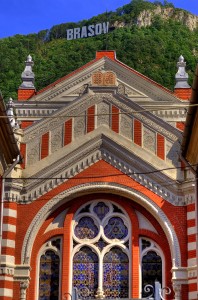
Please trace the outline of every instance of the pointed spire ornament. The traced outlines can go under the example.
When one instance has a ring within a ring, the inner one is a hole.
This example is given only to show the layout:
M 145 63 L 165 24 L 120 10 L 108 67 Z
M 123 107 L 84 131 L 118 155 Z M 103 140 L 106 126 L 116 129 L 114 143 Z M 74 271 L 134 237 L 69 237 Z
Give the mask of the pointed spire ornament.
M 179 57 L 179 61 L 177 63 L 178 70 L 175 76 L 176 82 L 176 84 L 174 88 L 190 88 L 190 85 L 188 83 L 188 75 L 185 69 L 186 65 L 186 61 L 185 63 L 184 58 L 182 55 Z
M 35 89 L 34 83 L 35 77 L 34 72 L 33 74 L 32 68 L 34 64 L 34 63 L 31 56 L 29 55 L 28 54 L 27 59 L 25 62 L 25 67 L 24 71 L 23 71 L 21 76 L 22 80 L 22 83 L 19 88 L 26 89 Z
M 19 127 L 18 123 L 17 122 L 16 118 L 14 114 L 14 103 L 12 98 L 9 98 L 9 100 L 6 106 L 7 115 L 9 118 L 10 123 L 13 129 L 18 129 Z

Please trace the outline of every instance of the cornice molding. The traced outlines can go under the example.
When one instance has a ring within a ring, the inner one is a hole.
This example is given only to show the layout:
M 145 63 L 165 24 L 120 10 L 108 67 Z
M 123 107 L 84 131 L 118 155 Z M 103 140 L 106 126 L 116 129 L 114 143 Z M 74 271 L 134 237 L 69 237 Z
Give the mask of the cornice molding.
M 109 69 L 116 73 L 118 78 L 133 88 L 144 94 L 152 99 L 152 101 L 160 101 L 161 103 L 164 101 L 169 101 L 167 102 L 178 104 L 182 102 L 177 98 L 172 93 L 165 90 L 159 86 L 154 81 L 144 78 L 144 76 L 140 73 L 139 73 L 134 70 L 134 72 L 125 66 L 121 64 L 115 62 L 107 58 L 106 57 L 105 64 L 105 69 Z
M 172 126 L 161 119 L 153 115 L 152 113 L 144 111 L 142 107 L 132 101 L 123 95 L 117 94 L 115 90 L 104 93 L 101 88 L 100 92 L 94 94 L 91 92 L 78 98 L 70 104 L 63 108 L 55 112 L 51 115 L 53 119 L 43 119 L 39 121 L 34 125 L 24 130 L 23 143 L 27 143 L 35 138 L 39 138 L 43 134 L 63 124 L 67 120 L 74 116 L 82 115 L 92 105 L 96 105 L 101 102 L 105 101 L 112 104 L 117 106 L 121 111 L 126 112 L 136 118 L 142 121 L 142 122 L 158 132 L 162 133 L 162 134 L 168 138 L 173 142 L 182 137 L 181 132 Z M 141 111 L 141 113 L 137 113 L 137 111 Z
M 194 201 L 193 191 L 190 190 L 186 193 L 180 189 L 179 190 L 175 180 L 162 172 L 155 173 L 156 169 L 149 164 L 149 162 L 142 160 L 141 157 L 137 158 L 136 154 L 127 149 L 123 140 L 119 137 L 120 143 L 119 145 L 117 139 L 113 140 L 113 133 L 110 131 L 103 134 L 106 128 L 100 128 L 97 135 L 85 141 L 85 143 L 78 143 L 75 147 L 71 147 L 70 150 L 63 155 L 65 149 L 54 158 L 54 162 L 50 163 L 46 160 L 46 166 L 40 166 L 40 171 L 33 172 L 30 165 L 29 170 L 25 170 L 23 174 L 23 181 L 24 185 L 20 195 L 17 192 L 17 199 L 13 195 L 14 191 L 10 187 L 10 191 L 6 193 L 6 200 L 11 201 L 16 201 L 20 203 L 29 203 L 37 199 L 48 192 L 81 172 L 100 160 L 104 160 L 114 167 L 154 193 L 175 206 L 182 206 Z M 162 182 L 170 182 L 168 187 L 163 186 Z M 10 184 L 5 188 L 8 190 Z M 25 177 L 30 177 L 30 179 L 25 179 Z M 44 178 L 39 180 L 35 178 Z M 33 173 L 29 173 L 30 169 Z M 21 178 L 18 182 L 21 183 Z M 17 185 L 17 179 L 15 184 Z M 133 147 L 138 147 L 134 145 Z

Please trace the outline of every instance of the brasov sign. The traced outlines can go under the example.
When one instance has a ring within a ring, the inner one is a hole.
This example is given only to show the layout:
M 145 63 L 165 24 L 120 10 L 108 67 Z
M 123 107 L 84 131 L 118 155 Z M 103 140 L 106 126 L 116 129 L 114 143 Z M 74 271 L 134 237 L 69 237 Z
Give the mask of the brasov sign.
M 68 29 L 67 32 L 67 40 L 71 40 L 74 39 L 91 37 L 97 35 L 99 35 L 103 33 L 105 34 L 108 33 L 109 29 L 109 22 L 100 23 L 93 25 L 83 26 L 82 28 L 78 28 Z

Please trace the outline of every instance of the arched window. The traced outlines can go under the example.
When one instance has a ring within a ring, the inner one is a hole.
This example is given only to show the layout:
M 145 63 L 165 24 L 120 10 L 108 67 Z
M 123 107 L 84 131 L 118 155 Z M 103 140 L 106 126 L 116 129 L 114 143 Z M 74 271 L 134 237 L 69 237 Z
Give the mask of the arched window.
M 128 297 L 129 265 L 128 256 L 119 248 L 117 247 L 113 247 L 104 257 L 103 264 L 104 288 L 105 298 L 128 298 Z
M 59 298 L 59 287 L 60 265 L 60 258 L 59 254 L 60 248 L 60 239 L 58 239 L 47 242 L 43 248 L 42 253 L 40 257 L 39 270 L 39 286 L 38 299 L 41 300 L 58 300 Z
M 95 295 L 97 290 L 98 284 L 98 258 L 96 254 L 88 247 L 84 246 L 74 255 L 73 262 L 73 284 L 77 289 L 80 295 L 84 298 L 87 296 L 94 298 Z
M 145 290 L 145 286 L 150 285 L 154 286 L 156 281 L 160 282 L 161 286 L 162 284 L 162 264 L 161 251 L 157 245 L 152 241 L 144 239 L 141 239 L 141 249 L 142 251 L 141 256 L 142 286 L 142 297 L 147 297 L 148 295 Z
M 125 212 L 116 205 L 110 202 L 101 200 L 101 201 L 94 202 L 80 208 L 74 216 L 73 227 L 73 287 L 76 288 L 80 298 L 94 298 L 95 296 L 109 298 L 129 298 L 129 261 L 130 245 L 129 238 L 131 229 L 129 219 Z

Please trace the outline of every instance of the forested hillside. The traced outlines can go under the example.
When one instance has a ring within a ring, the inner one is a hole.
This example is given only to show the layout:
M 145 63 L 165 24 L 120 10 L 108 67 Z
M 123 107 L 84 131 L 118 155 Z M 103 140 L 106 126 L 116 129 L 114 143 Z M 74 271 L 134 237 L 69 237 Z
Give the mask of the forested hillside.
M 190 77 L 191 84 L 198 57 L 198 27 L 193 27 L 184 22 L 184 18 L 189 18 L 190 13 L 175 8 L 172 4 L 165 2 L 162 4 L 158 0 L 153 4 L 143 0 L 132 0 L 129 4 L 117 9 L 115 12 L 109 12 L 96 16 L 89 20 L 84 20 L 78 23 L 67 23 L 54 26 L 49 30 L 45 30 L 41 31 L 37 34 L 23 35 L 17 35 L 8 38 L 0 39 L 0 89 L 5 99 L 11 98 L 16 99 L 17 95 L 17 89 L 21 83 L 21 74 L 24 68 L 24 63 L 29 53 L 32 57 L 34 62 L 33 70 L 35 74 L 35 85 L 38 90 L 95 58 L 95 52 L 98 50 L 116 50 L 117 58 L 126 64 L 168 88 L 173 89 L 175 83 L 174 78 L 176 71 L 176 64 L 180 55 L 183 55 L 187 64 L 187 71 Z M 109 32 L 110 33 L 88 38 L 73 40 L 66 40 L 66 29 L 76 27 L 107 21 L 111 22 L 109 26 L 115 28 Z M 164 17 L 163 13 L 155 13 L 160 9 L 164 11 L 167 7 L 172 13 L 171 17 Z M 149 16 L 149 24 L 144 25 L 144 15 Z

